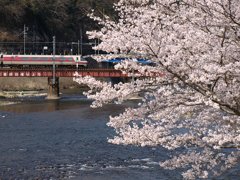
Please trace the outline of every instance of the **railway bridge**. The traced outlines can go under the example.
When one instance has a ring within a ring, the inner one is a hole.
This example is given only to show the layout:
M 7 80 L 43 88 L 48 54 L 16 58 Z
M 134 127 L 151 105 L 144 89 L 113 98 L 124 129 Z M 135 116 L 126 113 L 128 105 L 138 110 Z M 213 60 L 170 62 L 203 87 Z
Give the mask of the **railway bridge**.
M 53 69 L 49 68 L 42 69 L 34 68 L 1 68 L 0 71 L 0 77 L 48 77 L 48 84 L 49 86 L 48 95 L 45 99 L 59 99 L 59 77 L 74 77 L 76 72 L 79 74 L 84 77 L 84 76 L 101 77 L 130 77 L 130 73 L 123 73 L 122 71 L 113 69 L 100 69 L 102 68 L 90 69 L 85 68 L 83 69 L 79 69 L 76 71 L 76 69 L 68 69 L 56 68 L 55 71 L 55 75 Z M 139 75 L 139 77 L 156 76 L 163 76 L 163 74 L 159 73 L 155 73 L 147 74 L 143 75 L 136 71 L 134 73 Z M 55 82 L 53 82 L 53 77 L 55 77 Z
M 110 69 L 86 69 L 88 68 L 81 69 L 75 70 L 77 69 L 57 69 L 56 67 L 55 72 L 55 77 L 74 77 L 74 75 L 76 71 L 81 75 L 83 76 L 83 77 L 88 75 L 94 77 L 127 77 L 130 75 L 122 73 L 120 70 Z M 16 68 L 12 69 L 8 68 L 4 68 L 0 69 L 0 77 L 52 77 L 53 75 L 53 70 L 49 68 L 44 69 L 30 68 Z

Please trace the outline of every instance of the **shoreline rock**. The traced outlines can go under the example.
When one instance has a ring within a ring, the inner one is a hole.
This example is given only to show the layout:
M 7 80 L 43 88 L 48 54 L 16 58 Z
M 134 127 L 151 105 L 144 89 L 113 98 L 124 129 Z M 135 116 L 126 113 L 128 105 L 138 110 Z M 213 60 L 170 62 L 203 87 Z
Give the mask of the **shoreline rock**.
M 11 98 L 26 97 L 34 97 L 45 96 L 48 94 L 46 93 L 41 93 L 38 91 L 3 91 L 1 92 L 0 93 L 0 98 Z

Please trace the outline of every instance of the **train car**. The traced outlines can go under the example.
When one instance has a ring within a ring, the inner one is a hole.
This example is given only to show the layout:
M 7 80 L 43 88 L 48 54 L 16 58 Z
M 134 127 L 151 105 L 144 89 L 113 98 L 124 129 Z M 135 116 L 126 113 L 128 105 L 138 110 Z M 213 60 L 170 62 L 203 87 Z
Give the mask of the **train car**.
M 1 54 L 1 67 L 11 67 L 9 68 L 16 67 L 52 67 L 54 62 L 56 67 L 72 68 L 81 66 L 83 67 L 87 67 L 88 62 L 79 55 L 55 55 L 53 58 L 53 55 L 9 55 Z

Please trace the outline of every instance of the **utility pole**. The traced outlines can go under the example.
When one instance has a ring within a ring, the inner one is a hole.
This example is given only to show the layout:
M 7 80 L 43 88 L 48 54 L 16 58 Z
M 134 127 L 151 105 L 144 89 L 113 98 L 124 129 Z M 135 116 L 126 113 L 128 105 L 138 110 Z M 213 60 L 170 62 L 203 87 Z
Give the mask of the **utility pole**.
M 55 36 L 53 36 L 53 59 L 52 57 L 53 63 L 53 73 L 52 77 L 48 77 L 48 82 L 49 86 L 48 97 L 47 95 L 46 99 L 59 99 L 62 97 L 59 97 L 59 78 L 57 77 L 55 77 L 55 45 L 56 43 Z
M 82 29 L 80 29 L 80 37 L 81 43 L 80 41 L 81 49 L 81 56 L 82 54 Z
M 25 27 L 25 23 L 24 26 L 24 31 L 20 33 L 17 37 L 23 34 L 24 36 L 24 56 L 25 54 L 25 35 L 27 34 L 26 31 L 28 31 L 28 27 Z
M 79 39 L 78 41 L 78 56 L 79 54 Z
M 53 79 L 52 84 L 55 84 L 55 36 L 53 36 Z
M 95 56 L 96 54 L 96 38 L 95 40 Z
M 99 36 L 98 38 L 98 57 L 99 55 Z
M 24 56 L 25 54 L 25 35 L 27 34 L 26 31 L 28 31 L 28 27 L 25 27 L 25 23 L 24 26 L 24 33 L 23 31 L 24 37 Z

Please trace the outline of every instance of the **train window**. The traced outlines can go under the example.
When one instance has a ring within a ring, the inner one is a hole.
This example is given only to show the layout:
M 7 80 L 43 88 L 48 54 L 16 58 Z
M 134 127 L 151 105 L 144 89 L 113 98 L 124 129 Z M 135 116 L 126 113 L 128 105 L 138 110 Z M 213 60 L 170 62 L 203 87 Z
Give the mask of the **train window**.
M 54 57 L 56 58 L 50 58 L 50 60 L 58 60 L 58 58 Z
M 14 60 L 14 57 L 12 55 L 11 59 Z
M 22 60 L 30 60 L 30 58 L 28 57 L 22 57 Z
M 37 57 L 32 57 L 31 60 L 39 60 L 39 58 Z
M 58 59 L 62 61 L 67 60 L 67 58 L 60 58 Z
M 44 57 L 42 57 L 41 60 L 48 60 L 48 58 Z
M 73 58 L 68 58 L 68 60 L 73 60 Z

